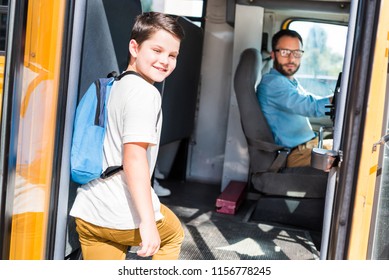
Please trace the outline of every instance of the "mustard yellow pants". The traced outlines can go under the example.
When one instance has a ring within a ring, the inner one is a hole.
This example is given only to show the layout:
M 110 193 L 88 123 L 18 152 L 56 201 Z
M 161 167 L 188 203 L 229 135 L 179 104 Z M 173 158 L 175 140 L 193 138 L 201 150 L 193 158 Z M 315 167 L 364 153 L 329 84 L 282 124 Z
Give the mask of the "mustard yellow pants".
M 78 233 L 84 260 L 124 260 L 129 246 L 139 246 L 141 239 L 139 229 L 127 230 L 118 230 L 97 226 L 77 218 L 76 219 L 76 229 Z M 184 232 L 180 222 L 176 215 L 168 208 L 161 204 L 161 212 L 164 218 L 157 222 L 157 228 L 159 232 L 161 240 L 160 250 L 152 257 L 153 260 L 174 260 L 178 259 L 182 243 L 184 236 Z
M 318 146 L 318 138 L 315 138 L 311 140 L 294 148 L 288 156 L 287 161 L 287 167 L 311 166 L 311 153 L 313 148 Z M 333 141 L 332 139 L 325 139 L 323 142 L 323 148 L 326 149 L 332 149 Z

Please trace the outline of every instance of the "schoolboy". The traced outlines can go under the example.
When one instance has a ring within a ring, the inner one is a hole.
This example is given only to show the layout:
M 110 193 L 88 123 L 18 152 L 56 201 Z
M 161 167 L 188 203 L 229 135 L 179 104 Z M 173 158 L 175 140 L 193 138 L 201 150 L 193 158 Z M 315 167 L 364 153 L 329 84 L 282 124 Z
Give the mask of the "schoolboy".
M 108 105 L 108 116 L 107 133 L 104 145 L 104 167 L 123 164 L 123 171 L 105 180 L 98 179 L 80 187 L 70 214 L 76 218 L 76 223 L 84 259 L 125 259 L 128 246 L 141 246 L 137 253 L 141 257 L 152 256 L 152 259 L 178 259 L 184 235 L 180 221 L 173 212 L 161 203 L 150 184 L 158 153 L 162 121 L 161 104 L 161 96 L 152 83 L 164 81 L 175 69 L 181 41 L 184 37 L 184 33 L 176 18 L 161 13 L 149 12 L 138 16 L 133 28 L 129 44 L 130 61 L 126 71 L 134 71 L 135 74 L 125 75 L 119 81 L 114 83 Z

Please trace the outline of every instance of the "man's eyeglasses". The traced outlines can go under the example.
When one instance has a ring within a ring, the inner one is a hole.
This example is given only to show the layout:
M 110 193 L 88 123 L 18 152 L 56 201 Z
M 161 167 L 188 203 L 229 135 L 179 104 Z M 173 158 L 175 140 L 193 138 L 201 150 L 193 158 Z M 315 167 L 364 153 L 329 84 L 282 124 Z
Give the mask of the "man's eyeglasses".
M 281 49 L 276 49 L 275 52 L 279 52 L 282 57 L 289 57 L 291 53 L 292 53 L 295 58 L 301 58 L 303 55 L 304 51 L 302 50 L 297 50 Z

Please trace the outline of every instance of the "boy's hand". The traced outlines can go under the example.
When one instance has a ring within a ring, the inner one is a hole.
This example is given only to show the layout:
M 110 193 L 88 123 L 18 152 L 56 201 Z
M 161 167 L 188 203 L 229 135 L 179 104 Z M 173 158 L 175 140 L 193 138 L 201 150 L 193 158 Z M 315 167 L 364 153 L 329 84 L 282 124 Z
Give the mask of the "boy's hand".
M 146 225 L 142 223 L 141 223 L 139 228 L 142 242 L 140 244 L 141 248 L 137 251 L 137 255 L 141 257 L 148 257 L 153 255 L 159 251 L 160 245 L 161 242 L 158 230 L 157 229 L 155 222 L 151 222 L 150 224 Z

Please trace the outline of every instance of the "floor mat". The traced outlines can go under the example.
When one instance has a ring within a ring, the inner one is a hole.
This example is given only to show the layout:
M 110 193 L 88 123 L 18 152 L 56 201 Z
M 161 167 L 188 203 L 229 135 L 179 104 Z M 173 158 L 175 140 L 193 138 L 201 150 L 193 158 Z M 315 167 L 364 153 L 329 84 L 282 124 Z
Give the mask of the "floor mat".
M 313 243 L 310 235 L 308 231 L 267 224 L 257 223 L 243 222 L 231 219 L 232 215 L 221 214 L 214 211 L 210 211 L 204 212 L 199 209 L 179 206 L 169 206 L 181 220 L 186 234 L 182 247 L 180 258 L 182 260 L 286 260 L 290 259 L 299 260 L 305 260 L 318 259 L 319 255 Z M 132 247 L 127 254 L 127 259 L 140 259 L 136 254 L 137 247 Z

